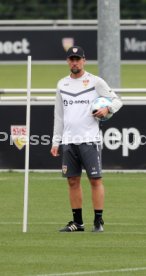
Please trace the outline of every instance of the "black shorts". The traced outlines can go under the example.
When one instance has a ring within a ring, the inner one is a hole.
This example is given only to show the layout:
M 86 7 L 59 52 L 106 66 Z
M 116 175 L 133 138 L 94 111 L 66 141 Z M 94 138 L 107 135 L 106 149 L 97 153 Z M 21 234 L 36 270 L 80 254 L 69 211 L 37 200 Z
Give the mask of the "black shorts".
M 82 172 L 82 168 L 84 168 L 89 178 L 100 178 L 101 176 L 102 167 L 101 163 L 101 146 L 99 142 L 91 142 L 89 143 L 83 143 L 78 145 L 74 144 L 62 145 L 63 149 L 62 169 L 62 173 L 64 177 L 67 177 L 80 176 Z

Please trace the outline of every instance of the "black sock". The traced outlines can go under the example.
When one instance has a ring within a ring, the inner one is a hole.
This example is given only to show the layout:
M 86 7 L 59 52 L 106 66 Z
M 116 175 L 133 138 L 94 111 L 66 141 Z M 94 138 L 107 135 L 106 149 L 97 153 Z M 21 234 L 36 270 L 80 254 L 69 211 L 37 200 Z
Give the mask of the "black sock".
M 102 217 L 103 210 L 94 210 L 95 218 L 94 216 L 94 221 L 99 221 L 103 218 Z
M 72 209 L 73 217 L 74 222 L 75 222 L 81 225 L 82 223 L 83 225 L 82 214 L 82 209 L 80 208 L 76 209 Z

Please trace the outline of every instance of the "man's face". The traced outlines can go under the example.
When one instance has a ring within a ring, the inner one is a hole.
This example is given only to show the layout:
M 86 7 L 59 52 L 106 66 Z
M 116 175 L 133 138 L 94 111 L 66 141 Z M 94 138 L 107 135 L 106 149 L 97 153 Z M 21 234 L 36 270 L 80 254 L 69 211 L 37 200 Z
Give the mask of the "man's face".
M 85 58 L 82 58 L 73 56 L 73 57 L 68 58 L 67 61 L 71 71 L 73 74 L 77 74 L 81 72 L 83 70 L 85 62 Z

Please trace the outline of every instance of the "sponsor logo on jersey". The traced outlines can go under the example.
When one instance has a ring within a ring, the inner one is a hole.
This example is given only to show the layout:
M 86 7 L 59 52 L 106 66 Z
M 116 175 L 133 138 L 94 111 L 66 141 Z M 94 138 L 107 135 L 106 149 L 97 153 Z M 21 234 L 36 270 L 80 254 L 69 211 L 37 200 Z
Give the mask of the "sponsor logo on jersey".
M 62 101 L 64 102 L 64 106 L 68 106 L 68 101 L 66 100 Z
M 90 101 L 88 100 L 73 100 L 75 101 L 71 100 L 64 100 L 63 103 L 64 101 L 64 106 L 66 106 L 76 104 L 90 104 Z

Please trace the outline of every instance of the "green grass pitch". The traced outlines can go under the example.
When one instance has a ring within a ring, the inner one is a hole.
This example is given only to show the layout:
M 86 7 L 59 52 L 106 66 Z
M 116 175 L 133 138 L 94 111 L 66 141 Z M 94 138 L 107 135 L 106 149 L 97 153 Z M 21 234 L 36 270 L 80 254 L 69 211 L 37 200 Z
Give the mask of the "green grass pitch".
M 127 276 L 142 276 L 146 275 L 146 196 L 145 188 L 146 174 L 126 174 L 122 173 L 112 174 L 104 174 L 104 182 L 106 193 L 104 216 L 105 224 L 104 233 L 92 233 L 93 214 L 91 200 L 90 187 L 86 175 L 83 175 L 82 183 L 84 196 L 83 207 L 83 214 L 86 231 L 81 233 L 61 233 L 57 230 L 72 219 L 68 197 L 68 190 L 66 180 L 61 177 L 61 173 L 30 173 L 29 182 L 29 198 L 28 229 L 28 233 L 22 233 L 23 207 L 24 174 L 13 172 L 3 173 L 1 171 L 0 176 L 0 276 L 7 276 L 87 276 L 97 275 L 110 276 L 118 276 L 122 275 Z
M 69 74 L 68 65 L 36 65 L 32 64 L 32 88 L 55 88 L 58 80 L 64 76 Z M 26 82 L 27 84 L 26 78 L 27 74 L 26 69 L 27 71 L 27 65 L 0 65 L 0 88 L 26 88 Z M 121 88 L 146 88 L 146 64 L 121 64 Z M 98 69 L 96 65 L 92 65 L 88 64 L 84 68 L 94 74 L 98 74 Z

